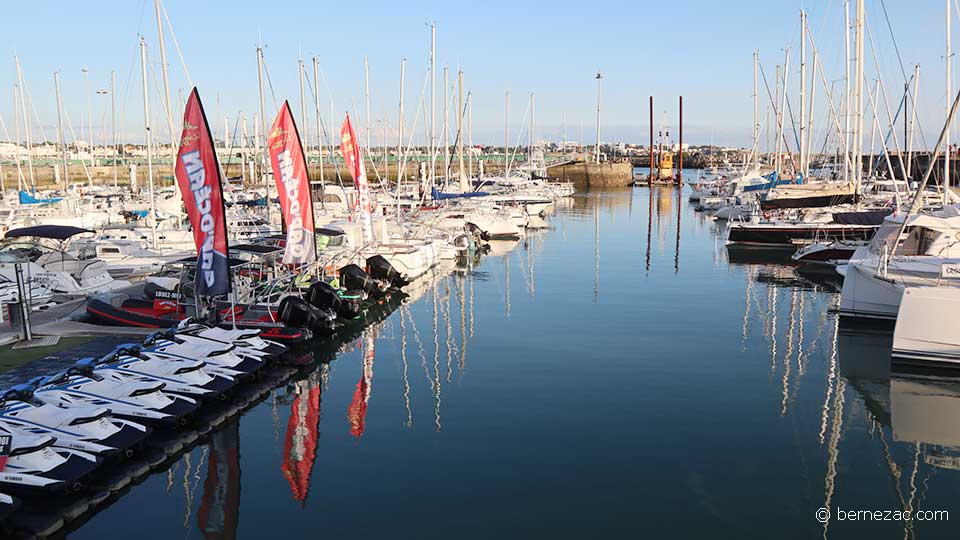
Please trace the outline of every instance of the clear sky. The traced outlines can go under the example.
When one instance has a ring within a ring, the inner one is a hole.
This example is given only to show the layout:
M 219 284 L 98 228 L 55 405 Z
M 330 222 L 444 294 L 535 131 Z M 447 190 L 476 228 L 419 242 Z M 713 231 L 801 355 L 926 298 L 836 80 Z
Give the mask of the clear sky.
M 561 121 L 565 114 L 569 139 L 595 139 L 596 71 L 603 72 L 602 140 L 647 141 L 648 96 L 655 95 L 658 125 L 665 112 L 676 128 L 678 95 L 685 99 L 685 140 L 694 144 L 749 145 L 752 120 L 752 51 L 757 48 L 771 87 L 787 46 L 791 46 L 789 93 L 796 114 L 799 67 L 799 9 L 806 8 L 828 80 L 843 79 L 843 1 L 737 0 L 722 2 L 711 0 L 572 2 L 489 1 L 485 2 L 367 2 L 166 0 L 165 4 L 192 80 L 199 88 L 216 135 L 222 131 L 224 113 L 234 121 L 242 109 L 249 118 L 249 130 L 259 110 L 255 48 L 262 38 L 273 93 L 267 90 L 268 123 L 277 110 L 272 98 L 289 99 L 296 113 L 300 110 L 296 60 L 301 51 L 309 70 L 312 56 L 318 56 L 324 80 L 319 84 L 323 115 L 328 117 L 332 98 L 339 126 L 344 110 L 356 111 L 360 127 L 365 122 L 363 57 L 369 57 L 372 116 L 397 126 L 400 58 L 407 57 L 405 108 L 408 129 L 412 126 L 428 63 L 430 21 L 437 23 L 438 93 L 442 66 L 449 65 L 453 83 L 458 65 L 464 69 L 466 88 L 473 94 L 474 141 L 500 144 L 504 137 L 504 92 L 511 91 L 511 138 L 516 139 L 531 91 L 536 93 L 536 135 L 541 138 L 559 140 Z M 55 137 L 56 109 L 52 72 L 61 71 L 65 107 L 76 132 L 88 107 L 82 67 L 88 66 L 93 89 L 108 88 L 111 69 L 117 72 L 118 115 L 129 140 L 142 140 L 143 112 L 137 34 L 145 34 L 154 73 L 159 81 L 159 56 L 153 0 L 97 0 L 90 2 L 34 0 L 27 2 L 4 2 L 0 31 L 5 48 L 0 53 L 0 114 L 13 132 L 14 52 L 20 55 L 27 86 L 47 139 Z M 884 0 L 906 69 L 921 63 L 920 119 L 930 145 L 938 132 L 945 106 L 944 64 L 945 6 L 941 0 Z M 868 19 L 894 109 L 903 81 L 880 0 L 867 0 Z M 166 44 L 173 101 L 190 90 L 169 33 Z M 109 97 L 93 95 L 95 135 L 99 140 L 109 109 Z M 154 85 L 150 96 L 161 138 L 166 137 L 165 119 L 160 122 L 160 94 Z M 827 107 L 818 82 L 816 109 Z M 871 57 L 866 70 L 870 82 L 877 77 Z M 417 131 L 423 134 L 424 116 L 419 116 Z M 825 111 L 815 120 L 825 127 Z M 761 89 L 761 110 L 768 104 Z

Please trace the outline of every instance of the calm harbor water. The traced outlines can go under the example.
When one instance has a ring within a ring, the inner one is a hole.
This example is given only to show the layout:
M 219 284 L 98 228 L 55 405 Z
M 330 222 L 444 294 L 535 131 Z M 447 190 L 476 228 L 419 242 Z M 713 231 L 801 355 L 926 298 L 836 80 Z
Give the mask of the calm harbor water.
M 950 522 L 817 520 L 816 510 L 946 510 L 960 521 L 960 436 L 960 384 L 889 373 L 889 334 L 840 328 L 828 309 L 837 299 L 835 278 L 802 274 L 780 260 L 754 252 L 728 253 L 716 224 L 693 211 L 685 196 L 672 187 L 582 193 L 554 211 L 548 228 L 514 244 L 498 244 L 474 266 L 460 269 L 414 290 L 410 300 L 320 368 L 285 386 L 172 465 L 168 472 L 156 473 L 69 535 L 74 539 L 391 537 L 396 538 L 588 538 L 627 534 L 666 537 L 759 538 L 956 537 Z

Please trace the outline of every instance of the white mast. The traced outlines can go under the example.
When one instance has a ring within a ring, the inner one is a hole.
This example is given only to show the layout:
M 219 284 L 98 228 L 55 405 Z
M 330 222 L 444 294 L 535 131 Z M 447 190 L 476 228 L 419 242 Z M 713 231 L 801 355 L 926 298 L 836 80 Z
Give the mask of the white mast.
M 850 89 L 851 85 L 850 80 L 850 33 L 849 10 L 849 0 L 844 0 L 845 52 L 845 80 L 844 115 L 844 146 L 849 150 L 844 153 L 844 182 L 849 181 L 851 170 L 851 159 L 850 128 L 851 94 Z
M 854 103 L 856 108 L 854 112 L 855 118 L 853 147 L 854 151 L 854 177 L 856 185 L 856 194 L 860 193 L 862 181 L 862 132 L 864 105 L 862 94 L 862 90 L 864 78 L 864 0 L 857 0 L 856 9 L 856 19 L 855 52 L 856 56 L 855 73 Z
M 760 150 L 759 145 L 760 130 L 758 100 L 758 68 L 759 62 L 757 49 L 753 54 L 754 63 L 753 78 L 753 126 L 754 166 L 759 170 L 759 154 Z
M 530 110 L 528 132 L 528 163 L 532 163 L 533 158 L 534 130 L 534 121 L 535 99 L 535 95 L 532 91 L 530 94 Z
M 303 135 L 301 137 L 303 141 L 308 131 L 308 125 L 306 112 L 305 93 L 304 84 L 305 70 L 302 57 L 298 57 L 300 94 L 301 124 L 298 131 Z M 308 146 L 308 142 L 305 141 L 304 152 Z
M 431 23 L 431 38 L 430 61 L 431 93 L 430 120 L 431 125 L 430 128 L 430 182 L 432 187 L 434 183 L 435 175 L 436 136 L 435 107 L 436 109 L 435 96 L 435 56 L 436 34 L 436 25 Z
M 946 0 L 946 53 L 945 57 L 946 75 L 946 108 L 948 115 L 951 107 L 951 64 L 952 60 L 951 37 L 951 22 L 952 18 L 951 5 L 951 0 Z M 951 126 L 948 122 L 945 129 L 944 177 L 944 193 L 948 194 L 951 181 L 951 172 L 950 168 L 951 154 Z M 949 202 L 949 197 L 945 197 L 945 202 Z
M 467 104 L 468 126 L 467 130 L 468 134 L 468 145 L 469 151 L 468 156 L 468 175 L 472 180 L 473 174 L 473 165 L 472 167 L 473 157 L 472 120 L 472 93 L 468 93 Z
M 54 76 L 57 105 L 58 127 L 57 131 L 59 142 L 61 146 L 63 171 L 63 185 L 65 189 L 69 184 L 68 159 L 68 151 L 63 127 L 62 114 L 62 101 L 60 87 L 59 73 L 54 71 Z
M 150 208 L 152 216 L 152 240 L 153 248 L 157 250 L 157 234 L 156 227 L 157 223 L 156 208 L 154 194 L 154 186 L 151 141 L 152 137 L 150 125 L 149 102 L 149 90 L 147 72 L 147 51 L 145 42 L 142 35 L 140 41 L 144 108 L 145 128 L 145 138 L 147 158 L 149 187 Z
M 368 58 L 364 56 L 365 89 L 366 127 L 366 140 L 365 142 L 369 149 L 368 153 L 372 154 L 373 141 L 371 131 L 371 117 L 370 102 L 369 79 L 369 73 Z
M 258 46 L 257 49 L 258 73 L 258 81 L 260 105 L 260 127 L 265 152 L 268 138 L 267 136 L 268 128 L 265 121 L 265 108 L 263 82 L 263 52 L 262 47 Z M 270 225 L 270 200 L 269 193 L 270 189 L 265 172 L 265 160 L 263 155 L 259 155 L 258 158 L 261 163 L 261 174 L 265 191 L 265 211 L 267 224 Z
M 113 161 L 113 176 L 115 189 L 118 189 L 118 163 L 120 155 L 119 147 L 116 134 L 115 97 L 116 87 L 116 80 L 115 71 L 111 71 L 111 86 L 110 90 L 111 98 L 111 134 L 112 144 L 115 153 Z
M 171 105 L 167 65 L 165 52 L 164 35 L 161 13 L 161 0 L 155 0 L 155 6 L 158 34 L 158 43 L 161 65 L 161 71 L 164 90 L 165 108 L 166 118 L 170 137 L 171 151 L 173 155 L 177 154 L 176 136 Z
M 321 207 L 324 206 L 323 196 L 324 192 L 324 173 L 323 152 L 322 129 L 319 101 L 319 77 L 318 56 L 313 56 L 314 80 L 315 102 L 315 111 L 317 127 L 319 163 L 319 175 L 321 190 Z M 330 120 L 332 121 L 332 116 Z
M 510 124 L 509 117 L 510 91 L 506 91 L 505 98 L 505 135 L 504 158 L 504 176 L 505 178 L 509 176 L 509 149 L 510 145 L 509 128 Z
M 406 59 L 404 56 L 401 60 L 400 78 L 399 101 L 398 138 L 397 153 L 397 161 L 398 165 L 397 172 L 397 183 L 399 192 L 399 186 L 403 178 L 405 170 L 405 163 L 403 159 L 404 147 L 404 97 L 405 75 L 405 65 Z
M 601 140 L 600 129 L 601 107 L 601 90 L 602 74 L 598 72 L 596 76 L 597 84 L 597 111 L 596 134 L 595 164 L 600 164 L 600 152 Z
M 89 70 L 87 67 L 83 67 L 81 71 L 84 73 L 85 81 L 86 81 L 88 108 L 88 136 L 89 150 L 91 158 L 91 167 L 96 166 L 93 137 L 93 126 L 92 103 L 92 96 L 89 78 Z
M 14 110 L 15 132 L 16 160 L 16 167 L 18 174 L 18 191 L 23 190 L 24 177 L 22 169 L 22 164 L 20 140 L 21 140 L 20 123 L 19 88 L 19 83 L 14 83 Z
M 27 113 L 27 104 L 26 93 L 24 87 L 25 85 L 18 56 L 15 55 L 15 61 L 18 79 L 20 103 L 21 113 L 23 117 L 25 131 L 26 149 L 31 190 L 35 185 L 35 180 L 33 163 L 32 158 L 32 143 L 30 126 L 31 126 L 30 118 Z
M 443 67 L 443 113 L 444 117 L 443 119 L 442 134 L 444 162 L 444 182 L 445 190 L 449 179 L 450 160 L 449 149 L 449 132 L 448 128 L 449 116 L 449 96 L 448 67 Z
M 458 124 L 457 141 L 458 163 L 458 176 L 461 193 L 469 191 L 467 179 L 464 173 L 463 144 L 464 135 L 463 124 L 464 105 L 463 84 L 463 73 L 462 69 L 458 69 L 458 107 L 457 112 Z
M 807 173 L 807 142 L 806 135 L 807 131 L 806 118 L 806 41 L 806 33 L 807 21 L 805 11 L 801 10 L 800 13 L 801 25 L 800 48 L 800 89 L 799 93 L 800 115 L 799 151 L 800 167 L 800 172 L 806 181 Z
M 789 65 L 789 55 L 790 51 L 787 47 L 785 54 L 785 62 L 782 71 L 782 80 L 780 98 L 777 114 L 777 137 L 775 146 L 777 154 L 776 159 L 778 175 L 783 175 L 782 159 L 784 135 L 784 112 L 786 104 L 787 84 L 787 80 Z

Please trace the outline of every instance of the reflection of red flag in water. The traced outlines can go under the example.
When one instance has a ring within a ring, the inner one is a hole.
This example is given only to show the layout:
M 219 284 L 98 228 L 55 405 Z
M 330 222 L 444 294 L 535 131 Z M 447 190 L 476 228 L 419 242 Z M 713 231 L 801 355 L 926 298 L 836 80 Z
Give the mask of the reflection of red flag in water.
M 318 429 L 321 385 L 318 371 L 314 371 L 307 378 L 296 383 L 297 396 L 292 405 L 285 438 L 284 460 L 282 466 L 283 473 L 289 483 L 293 497 L 303 505 L 308 494 L 310 478 L 315 458 L 318 438 Z
M 363 372 L 354 392 L 353 399 L 348 409 L 348 419 L 351 425 L 350 430 L 351 434 L 358 438 L 363 435 L 365 428 L 365 418 L 372 385 L 374 351 L 374 340 L 371 332 L 365 336 L 366 342 L 366 347 L 364 350 Z
M 239 421 L 233 421 L 222 430 L 211 437 L 210 451 L 203 494 L 198 514 L 199 526 L 204 538 L 208 540 L 233 540 L 236 536 L 239 514 L 240 490 L 239 437 Z

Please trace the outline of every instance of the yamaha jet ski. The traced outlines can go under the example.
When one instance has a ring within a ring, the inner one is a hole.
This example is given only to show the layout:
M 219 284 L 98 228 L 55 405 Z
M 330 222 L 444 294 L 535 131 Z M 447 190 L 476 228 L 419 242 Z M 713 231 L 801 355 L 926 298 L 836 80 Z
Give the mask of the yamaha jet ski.
M 260 331 L 256 329 L 247 329 L 237 328 L 231 329 L 208 325 L 191 318 L 180 321 L 174 331 L 183 339 L 192 338 L 208 340 L 216 342 L 240 345 L 260 351 L 269 357 L 278 357 L 288 350 L 287 346 L 278 342 L 263 338 Z
M 163 360 L 170 359 L 190 361 L 202 358 L 210 372 L 231 377 L 235 379 L 243 378 L 252 374 L 261 368 L 265 363 L 263 358 L 255 354 L 241 356 L 235 353 L 236 346 L 230 345 L 220 347 L 206 348 L 196 347 L 181 340 L 168 339 L 161 333 L 154 333 L 142 340 L 140 346 L 140 354 L 147 358 Z
M 50 377 L 41 378 L 33 395 L 44 402 L 67 408 L 86 405 L 108 407 L 114 417 L 129 419 L 151 424 L 157 423 L 174 424 L 197 409 L 198 402 L 190 397 L 164 392 L 166 384 L 160 381 L 137 381 L 122 377 L 112 378 L 104 372 L 96 372 L 91 359 L 85 359 L 72 367 Z
M 141 354 L 140 348 L 135 346 L 119 347 L 109 354 L 98 359 L 88 361 L 94 368 L 95 373 L 111 378 L 122 377 L 131 380 L 165 383 L 165 391 L 197 397 L 215 397 L 236 385 L 236 378 L 211 372 L 203 361 L 158 357 L 151 358 Z
M 110 408 L 86 405 L 68 408 L 46 403 L 34 395 L 35 386 L 28 384 L 20 384 L 0 394 L 0 421 L 7 425 L 13 433 L 20 432 L 37 435 L 44 434 L 56 437 L 55 446 L 86 452 L 100 456 L 110 456 L 130 450 L 142 441 L 152 430 L 132 421 L 110 417 Z
M 31 492 L 44 491 L 48 492 L 69 490 L 78 488 L 81 480 L 93 471 L 99 464 L 99 459 L 88 453 L 55 446 L 57 439 L 49 435 L 34 435 L 13 431 L 4 423 L 0 421 L 0 446 L 10 447 L 9 454 L 5 459 L 0 458 L 0 485 L 5 491 L 18 492 L 27 491 Z
M 17 509 L 20 504 L 18 500 L 13 497 L 3 493 L 0 493 L 0 522 Z

